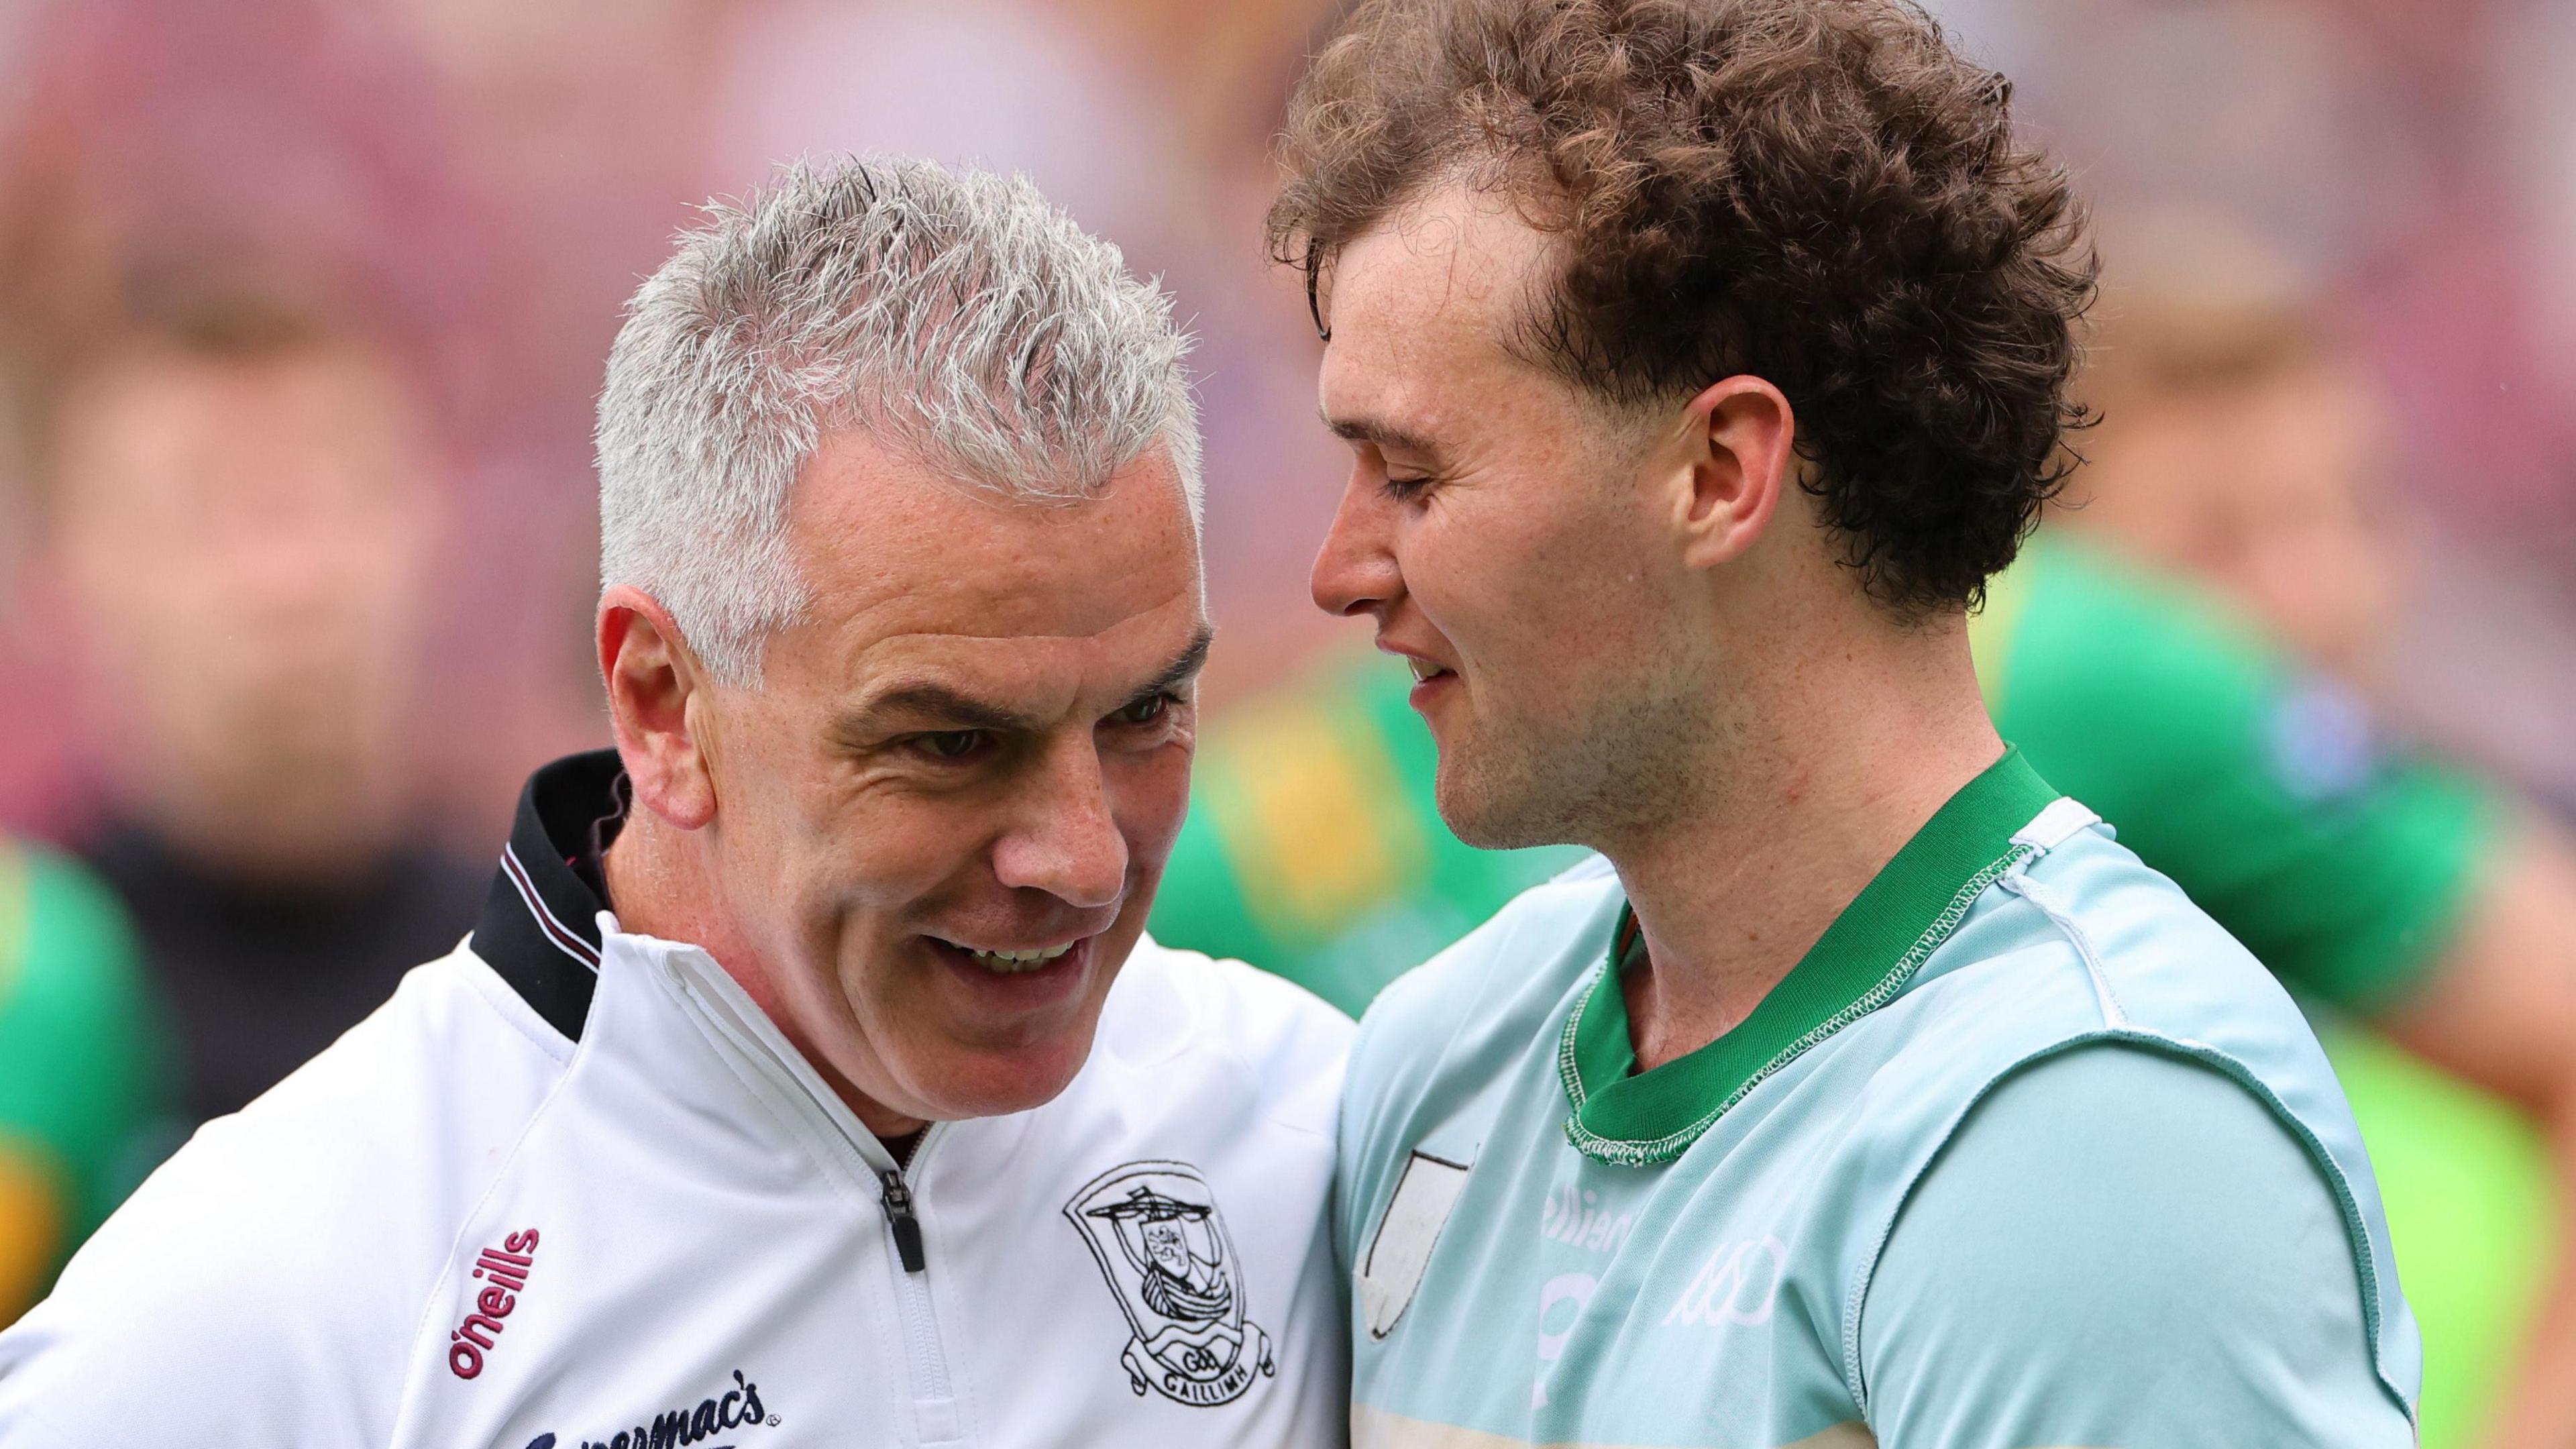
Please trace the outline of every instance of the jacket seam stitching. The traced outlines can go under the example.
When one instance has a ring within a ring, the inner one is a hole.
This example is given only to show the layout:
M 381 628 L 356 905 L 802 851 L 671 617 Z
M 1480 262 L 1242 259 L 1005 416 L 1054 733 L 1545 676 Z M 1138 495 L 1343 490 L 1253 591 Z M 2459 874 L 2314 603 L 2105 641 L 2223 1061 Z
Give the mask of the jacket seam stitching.
M 476 1197 L 453 1225 L 440 1269 L 418 1307 L 408 1362 L 417 1362 L 424 1339 L 441 1320 L 432 1316 L 430 1310 L 438 1304 L 458 1265 L 458 1255 L 468 1227 L 491 1205 L 499 1187 L 525 1151 L 529 1136 L 556 1104 L 573 1073 L 573 1061 L 566 1058 L 535 1108 L 530 1112 L 510 1146 L 483 1181 Z M 398 1442 L 414 1401 L 407 1387 L 396 1403 L 393 1422 Z M 477 957 L 476 961 L 488 974 L 491 968 Z M 579 1056 L 580 1043 L 574 1043 L 574 1056 Z

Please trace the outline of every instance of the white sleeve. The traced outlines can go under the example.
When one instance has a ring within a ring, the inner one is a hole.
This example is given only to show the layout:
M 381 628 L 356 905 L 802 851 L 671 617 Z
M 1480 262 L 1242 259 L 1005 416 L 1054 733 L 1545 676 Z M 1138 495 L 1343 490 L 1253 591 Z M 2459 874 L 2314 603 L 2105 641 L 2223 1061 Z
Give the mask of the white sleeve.
M 424 1305 L 447 1260 L 458 1226 L 563 1069 L 559 1053 L 511 1011 L 487 969 L 462 954 L 410 973 L 392 1001 L 243 1112 L 210 1123 L 144 1183 L 72 1259 L 51 1295 L 0 1337 L 0 1449 L 143 1449 L 175 1444 L 350 1449 L 390 1439 Z
M 310 1193 L 312 1174 L 268 1174 L 283 1165 L 234 1118 L 212 1124 L 152 1177 L 73 1258 L 51 1295 L 0 1337 L 0 1446 L 11 1449 L 121 1449 L 184 1443 L 291 1446 L 381 1443 L 408 1346 L 411 1311 L 390 1332 L 365 1320 L 405 1292 L 388 1277 L 354 1272 L 342 1247 L 351 1235 L 316 1218 L 364 1207 L 329 1191 Z

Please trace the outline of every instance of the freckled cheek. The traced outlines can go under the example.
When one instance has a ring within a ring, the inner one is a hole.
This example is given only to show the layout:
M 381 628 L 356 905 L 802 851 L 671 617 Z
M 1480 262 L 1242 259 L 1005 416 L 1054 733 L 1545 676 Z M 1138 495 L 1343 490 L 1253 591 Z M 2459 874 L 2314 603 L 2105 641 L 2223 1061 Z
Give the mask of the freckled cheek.
M 1190 751 L 1175 744 L 1112 770 L 1108 778 L 1113 794 L 1112 813 L 1130 852 L 1130 871 L 1146 879 L 1157 878 L 1174 845 L 1187 813 L 1189 792 Z
M 1414 529 L 1402 558 L 1406 588 L 1427 619 L 1460 654 L 1472 673 L 1478 665 L 1505 665 L 1521 651 L 1520 637 L 1554 613 L 1569 564 L 1548 560 L 1527 534 L 1498 520 L 1468 517 L 1461 512 L 1425 521 Z

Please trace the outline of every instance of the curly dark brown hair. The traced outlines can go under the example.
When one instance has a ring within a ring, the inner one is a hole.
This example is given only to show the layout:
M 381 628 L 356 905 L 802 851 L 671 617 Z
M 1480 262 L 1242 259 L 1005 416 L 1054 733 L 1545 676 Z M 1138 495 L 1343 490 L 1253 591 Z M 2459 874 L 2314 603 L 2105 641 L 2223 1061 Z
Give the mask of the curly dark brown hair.
M 1912 617 L 1977 602 L 2068 471 L 2062 431 L 2085 420 L 2066 392 L 2077 354 L 2072 326 L 2092 298 L 2096 267 L 2066 172 L 2011 130 L 2007 81 L 1958 57 L 1934 20 L 1906 0 L 1365 0 L 1320 54 L 1294 94 L 1282 150 L 1289 177 L 1268 218 L 1272 255 L 1306 271 L 1311 294 L 1339 250 L 1431 186 L 1459 176 L 1515 194 L 1533 223 L 1560 235 L 1560 270 L 1509 343 L 1612 405 L 1637 408 L 1684 398 L 1722 377 L 1749 372 L 1773 382 L 1796 409 L 1806 481 L 1873 597 Z

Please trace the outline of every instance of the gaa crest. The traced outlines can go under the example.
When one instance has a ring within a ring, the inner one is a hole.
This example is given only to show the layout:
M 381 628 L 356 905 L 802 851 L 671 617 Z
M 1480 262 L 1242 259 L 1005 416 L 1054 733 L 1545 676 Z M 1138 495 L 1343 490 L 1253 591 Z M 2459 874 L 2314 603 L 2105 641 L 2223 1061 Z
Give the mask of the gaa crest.
M 1132 1330 L 1121 1356 L 1133 1392 L 1142 1396 L 1150 1386 L 1176 1402 L 1197 1406 L 1221 1405 L 1240 1396 L 1256 1376 L 1276 1373 L 1269 1341 L 1261 1329 L 1248 1321 L 1234 1249 L 1210 1189 L 1196 1169 L 1178 1162 L 1150 1161 L 1122 1165 L 1091 1181 L 1065 1206 L 1064 1214 L 1085 1239 Z

